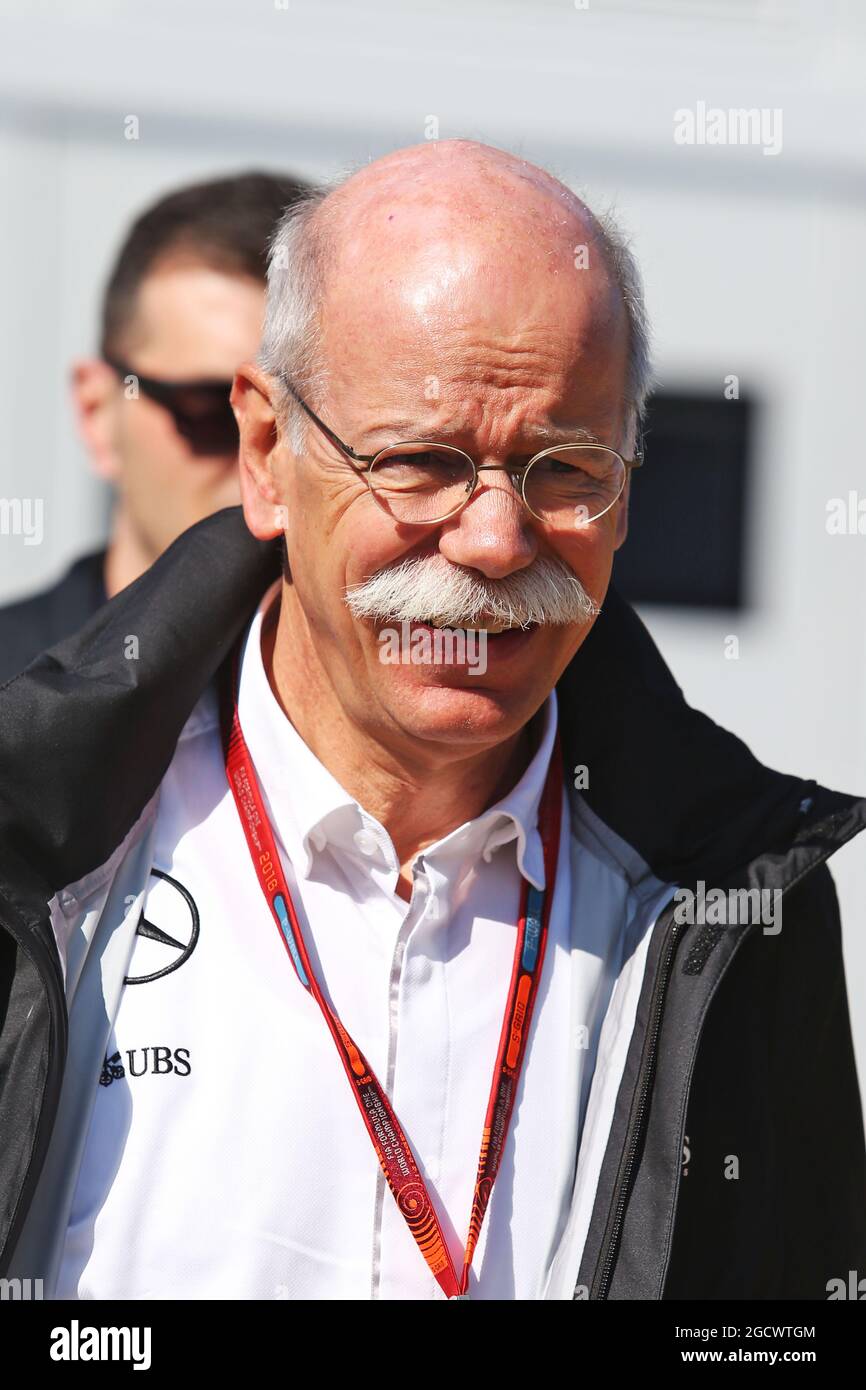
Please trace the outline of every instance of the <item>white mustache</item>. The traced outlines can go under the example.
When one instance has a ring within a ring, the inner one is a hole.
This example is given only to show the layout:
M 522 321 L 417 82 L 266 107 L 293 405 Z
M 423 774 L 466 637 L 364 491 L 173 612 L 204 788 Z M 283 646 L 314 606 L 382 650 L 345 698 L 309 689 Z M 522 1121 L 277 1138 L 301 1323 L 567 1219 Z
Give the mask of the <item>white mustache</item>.
M 404 621 L 429 622 L 439 627 L 474 628 L 490 623 L 526 628 L 533 624 L 571 625 L 584 623 L 598 616 L 600 609 L 570 568 L 561 560 L 540 556 L 531 566 L 500 580 L 489 580 L 438 555 L 426 558 L 411 558 L 376 573 L 366 581 L 346 591 L 346 602 L 355 618 L 396 623 Z

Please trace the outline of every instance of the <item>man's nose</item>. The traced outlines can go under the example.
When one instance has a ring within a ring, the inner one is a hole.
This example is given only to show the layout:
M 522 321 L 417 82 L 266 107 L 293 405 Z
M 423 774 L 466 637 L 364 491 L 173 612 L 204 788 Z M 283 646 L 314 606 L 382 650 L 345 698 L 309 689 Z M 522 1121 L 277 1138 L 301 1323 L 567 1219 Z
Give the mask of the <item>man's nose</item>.
M 442 525 L 438 550 L 452 563 L 475 569 L 490 579 L 502 578 L 531 564 L 538 554 L 537 540 L 532 527 L 530 514 L 524 505 L 520 494 L 504 471 L 485 469 L 479 476 L 475 492 L 459 514 Z

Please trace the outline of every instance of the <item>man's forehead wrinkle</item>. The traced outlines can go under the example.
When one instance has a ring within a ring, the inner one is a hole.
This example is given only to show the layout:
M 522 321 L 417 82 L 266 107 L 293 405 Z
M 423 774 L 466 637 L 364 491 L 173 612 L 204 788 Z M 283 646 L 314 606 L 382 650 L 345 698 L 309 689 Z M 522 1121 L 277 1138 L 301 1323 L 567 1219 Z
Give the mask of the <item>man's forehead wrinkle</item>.
M 384 385 L 393 404 L 392 418 L 411 421 L 417 408 L 416 424 L 432 415 L 428 393 L 433 382 L 445 411 L 453 400 L 484 402 L 482 409 L 501 416 L 527 405 L 528 395 L 551 411 L 556 400 L 576 399 L 595 422 L 597 411 L 608 409 L 612 386 L 618 393 L 625 344 L 619 333 L 614 339 L 593 310 L 516 327 L 508 315 L 504 323 L 464 322 L 459 315 L 439 317 L 433 312 L 420 333 L 412 315 L 399 320 L 382 301 L 373 301 L 366 319 L 362 307 L 342 308 L 331 316 L 325 343 L 334 372 L 333 380 L 338 396 L 348 390 L 354 412 L 361 409 L 368 389 L 375 399 Z M 371 430 L 374 422 L 358 418 L 358 425 Z M 370 342 L 382 349 L 369 357 Z
M 468 437 L 480 433 L 490 425 L 489 420 L 473 421 L 457 412 L 452 416 L 428 417 L 419 409 L 418 416 L 378 414 L 361 428 L 358 436 L 368 440 L 387 435 L 389 443 L 414 439 L 432 442 L 446 442 L 459 437 Z M 540 448 L 546 443 L 565 442 L 597 441 L 597 433 L 584 421 L 558 423 L 526 422 L 517 427 L 507 431 L 515 440 L 535 441 Z
M 567 398 L 548 385 L 530 395 L 522 388 L 502 389 L 471 382 L 467 391 L 455 390 L 451 381 L 440 399 L 434 402 L 424 398 L 422 390 L 374 396 L 356 414 L 357 438 L 377 439 L 377 447 L 403 439 L 422 439 L 461 443 L 472 448 L 490 446 L 519 454 L 521 440 L 539 449 L 550 443 L 601 437 L 610 427 L 617 403 L 597 401 L 591 388 Z

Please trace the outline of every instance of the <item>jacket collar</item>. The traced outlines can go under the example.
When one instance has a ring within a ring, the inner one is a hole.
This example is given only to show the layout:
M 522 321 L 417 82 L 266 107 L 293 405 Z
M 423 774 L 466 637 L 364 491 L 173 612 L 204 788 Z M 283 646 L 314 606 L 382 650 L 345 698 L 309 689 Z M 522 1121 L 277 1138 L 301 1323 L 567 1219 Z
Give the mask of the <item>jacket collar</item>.
M 280 544 L 256 542 L 245 526 L 240 507 L 219 512 L 184 533 L 145 575 L 103 607 L 79 632 L 51 648 L 0 692 L 0 837 L 7 894 L 31 900 L 76 881 L 108 859 L 148 803 L 168 768 L 182 727 L 280 569 Z M 556 687 L 567 779 L 578 764 L 588 768 L 589 786 L 582 794 L 593 811 L 639 854 L 657 877 L 667 882 L 716 881 L 763 855 L 792 855 L 791 873 L 799 875 L 866 824 L 866 801 L 763 767 L 738 738 L 689 706 L 638 615 L 612 585 L 592 631 Z

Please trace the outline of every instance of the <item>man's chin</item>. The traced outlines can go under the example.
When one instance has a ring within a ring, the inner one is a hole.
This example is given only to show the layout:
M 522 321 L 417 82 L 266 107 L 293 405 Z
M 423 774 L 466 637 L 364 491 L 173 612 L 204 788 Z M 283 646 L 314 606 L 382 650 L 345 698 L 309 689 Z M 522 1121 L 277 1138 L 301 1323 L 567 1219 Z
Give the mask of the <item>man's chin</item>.
M 403 730 L 418 738 L 455 743 L 494 743 L 510 737 L 528 721 L 550 691 L 539 682 L 539 672 L 549 668 L 545 661 L 501 663 L 489 657 L 492 642 L 488 642 L 487 662 L 479 652 L 470 653 L 468 662 L 441 666 L 385 665 L 378 671 L 376 679 L 382 703 L 391 713 Z
M 451 748 L 458 744 L 488 746 L 507 739 L 519 730 L 531 717 L 540 700 L 533 701 L 525 688 L 521 691 L 496 689 L 476 684 L 471 685 L 400 683 L 390 686 L 383 702 L 403 732 L 418 740 L 447 743 Z M 539 692 L 542 701 L 547 692 Z
M 546 699 L 561 670 L 588 631 L 545 625 L 499 631 L 438 628 L 413 621 L 379 627 L 367 633 L 368 671 L 381 705 L 388 709 L 402 729 L 419 738 L 488 744 L 510 737 L 526 723 Z

